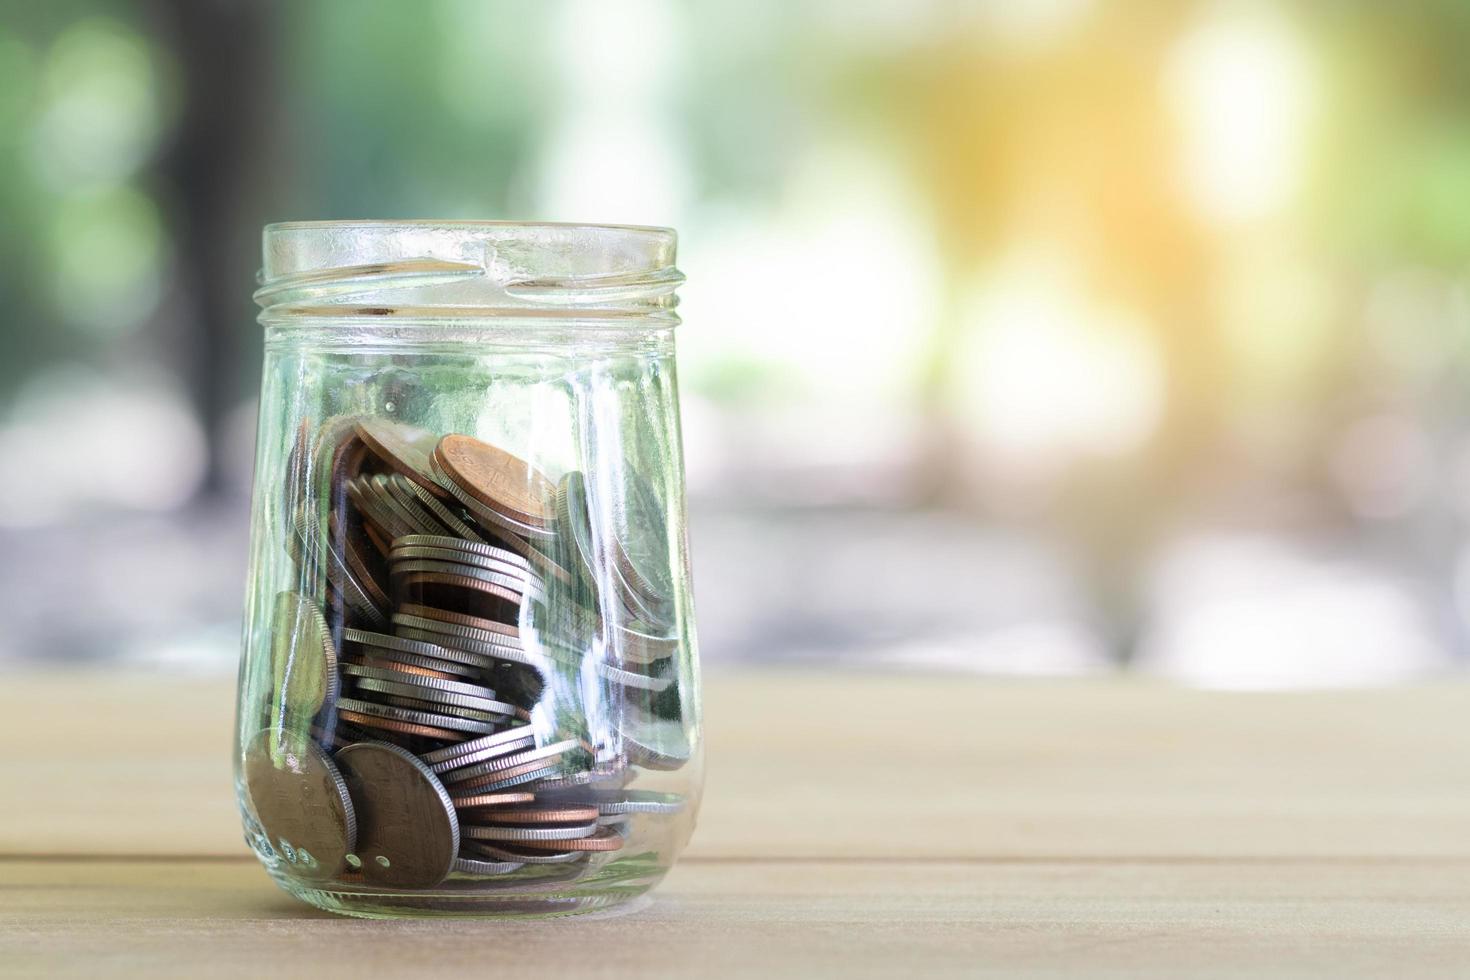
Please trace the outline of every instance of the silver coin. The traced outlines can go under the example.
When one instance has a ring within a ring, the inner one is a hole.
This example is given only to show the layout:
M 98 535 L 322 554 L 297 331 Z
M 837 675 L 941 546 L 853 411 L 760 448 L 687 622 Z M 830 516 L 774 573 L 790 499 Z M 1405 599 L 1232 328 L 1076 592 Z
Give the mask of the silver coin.
M 391 539 L 395 539 L 405 534 L 414 533 L 413 526 L 393 512 L 373 489 L 370 476 L 359 476 L 346 482 L 345 487 L 348 496 L 352 503 L 367 520 L 380 529 Z
M 500 727 L 508 723 L 513 716 L 503 712 L 494 712 L 425 700 L 418 697 L 371 690 L 368 688 L 355 692 L 361 697 L 383 704 L 434 714 L 442 714 L 475 721 L 488 723 Z M 358 683 L 361 689 L 363 683 L 377 685 L 384 682 L 367 681 Z
M 399 521 L 418 533 L 435 533 L 441 528 L 430 518 L 421 515 L 403 504 L 391 488 L 388 476 L 381 474 L 370 477 L 370 488 L 377 498 Z
M 435 534 L 445 533 L 447 527 L 406 487 L 417 485 L 405 477 L 397 473 L 385 475 L 385 489 L 397 504 L 401 511 L 409 515 L 414 526 L 428 529 Z M 433 496 L 419 488 L 428 498 Z
M 445 642 L 467 640 L 490 647 L 498 647 L 513 651 L 524 651 L 524 643 L 519 637 L 425 618 L 403 613 L 395 613 L 392 620 L 394 627 L 399 630 L 412 630 L 415 636 L 432 636 L 436 639 L 423 642 Z
M 454 863 L 453 871 L 457 873 L 480 876 L 495 876 L 507 874 L 525 866 L 526 862 L 522 861 L 485 861 L 472 858 L 459 857 Z
M 462 825 L 461 830 L 464 835 L 475 839 L 507 842 L 569 840 L 582 838 L 597 833 L 599 822 L 595 820 L 588 823 L 560 826 L 526 827 L 490 825 Z
M 638 813 L 669 814 L 680 812 L 686 804 L 685 798 L 677 794 L 652 791 L 625 790 L 619 795 L 597 798 L 595 804 L 602 815 L 622 815 Z
M 445 649 L 450 649 L 459 654 L 480 658 L 477 662 L 488 668 L 495 666 L 495 661 L 504 661 L 532 668 L 544 678 L 550 673 L 550 665 L 547 658 L 520 648 L 483 643 L 463 637 L 454 637 L 451 645 L 448 635 L 428 634 L 436 637 Z M 427 646 L 434 645 L 434 641 L 420 639 L 424 632 L 401 627 L 404 640 Z
M 490 757 L 484 761 L 472 763 L 456 760 L 462 763 L 449 770 L 440 770 L 448 781 L 461 781 L 483 775 L 519 767 L 529 763 L 544 759 L 554 761 L 566 752 L 576 747 L 579 743 L 574 738 L 530 750 L 499 754 Z
M 421 506 L 434 516 L 442 525 L 454 534 L 468 541 L 477 543 L 484 541 L 476 530 L 463 521 L 431 493 L 406 477 L 396 475 L 395 483 L 401 483 L 403 488 L 415 497 Z
M 371 883 L 394 887 L 432 887 L 449 875 L 461 844 L 458 816 L 447 792 L 429 768 L 407 750 L 384 742 L 361 742 L 338 751 L 336 758 L 358 811 L 359 835 L 357 850 L 362 860 L 361 873 Z
M 564 864 L 573 863 L 586 858 L 589 852 L 574 852 L 570 851 L 558 852 L 549 851 L 530 854 L 513 851 L 484 842 L 467 840 L 464 844 L 466 848 L 501 861 L 514 861 L 529 864 Z
M 586 497 L 586 485 L 584 475 L 578 471 L 568 471 L 559 483 L 556 494 L 556 506 L 560 524 L 567 529 L 567 536 L 570 540 L 568 549 L 583 580 L 595 588 L 597 563 L 592 541 L 591 528 Z
M 395 679 L 358 678 L 357 685 L 359 689 L 384 694 L 391 694 L 423 701 L 463 708 L 499 715 L 513 716 L 519 710 L 517 706 L 488 697 L 473 696 Z
M 466 552 L 440 548 L 402 545 L 403 539 L 396 539 L 389 555 L 390 562 L 409 561 L 424 561 L 441 562 L 459 569 L 468 568 L 506 576 L 522 584 L 517 591 L 531 594 L 544 601 L 545 583 L 538 573 L 527 571 L 524 567 Z M 421 570 L 450 571 L 447 568 Z M 453 570 L 451 574 L 465 574 L 461 571 Z
M 553 765 L 535 771 L 486 782 L 465 788 L 477 794 L 483 794 L 535 782 L 556 775 L 558 771 Z
M 493 734 L 500 728 L 494 723 L 472 720 L 439 713 L 433 713 L 354 699 L 342 698 L 338 704 L 339 709 L 405 723 L 480 734 Z
M 660 635 L 656 628 L 635 620 L 626 624 L 614 626 L 611 635 L 614 647 L 621 661 L 631 663 L 646 665 L 675 655 L 680 650 L 680 638 L 676 635 Z
M 523 738 L 513 741 L 509 740 L 475 749 L 471 751 L 451 756 L 442 760 L 430 763 L 437 773 L 444 773 L 477 765 L 489 760 L 524 754 L 534 743 L 534 734 L 528 728 Z
M 668 689 L 673 683 L 674 678 L 657 678 L 627 670 L 602 662 L 597 662 L 596 667 L 599 674 L 610 681 L 624 686 L 657 693 Z
M 517 595 L 528 596 L 539 601 L 545 602 L 545 591 L 528 578 L 486 569 L 478 566 L 453 562 L 403 558 L 391 558 L 390 563 L 390 576 L 396 577 L 416 573 L 431 573 L 455 575 L 471 578 L 509 590 Z
M 529 563 L 525 557 L 507 549 L 477 540 L 460 540 L 452 537 L 432 535 L 413 535 L 395 542 L 395 547 L 416 548 L 430 548 L 453 551 L 500 562 L 517 567 L 529 573 L 533 571 Z
M 304 509 L 296 513 L 293 525 L 304 555 L 311 555 L 318 563 L 323 555 L 327 559 L 322 569 L 328 582 L 334 586 L 348 604 L 376 625 L 387 625 L 387 615 L 373 601 L 348 567 L 344 559 L 321 533 L 319 524 L 309 512 Z
M 392 650 L 429 658 L 454 662 L 487 669 L 495 667 L 495 661 L 490 656 L 463 649 L 459 646 L 451 647 L 430 642 L 355 629 L 343 630 L 343 641 L 361 645 L 368 648 Z
M 463 678 L 478 678 L 484 675 L 482 668 L 446 660 L 418 656 L 400 651 L 381 648 L 366 648 L 357 652 L 365 659 L 370 658 L 385 664 L 394 664 L 451 674 Z M 377 668 L 401 675 L 409 672 L 399 670 L 395 667 L 384 666 Z M 364 663 L 361 667 L 368 668 Z
M 501 732 L 495 734 L 424 753 L 420 758 L 427 764 L 434 766 L 445 762 L 449 762 L 485 749 L 496 748 L 509 744 L 513 745 L 524 740 L 534 740 L 535 733 L 528 725 Z
M 474 684 L 362 665 L 347 664 L 342 667 L 342 673 L 350 676 L 405 684 L 473 697 L 487 699 L 495 699 L 495 692 L 491 687 Z
M 325 707 L 329 709 L 338 697 L 340 685 L 335 648 L 327 624 L 317 603 L 309 597 L 296 592 L 285 591 L 277 594 L 270 626 L 273 692 L 271 703 L 273 729 L 297 728 L 307 723 Z

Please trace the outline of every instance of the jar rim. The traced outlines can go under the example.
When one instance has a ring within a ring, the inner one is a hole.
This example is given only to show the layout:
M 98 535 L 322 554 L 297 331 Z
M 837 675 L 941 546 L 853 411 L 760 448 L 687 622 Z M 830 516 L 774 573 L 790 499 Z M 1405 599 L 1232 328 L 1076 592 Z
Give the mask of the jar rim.
M 521 227 L 529 229 L 544 228 L 620 231 L 665 236 L 676 236 L 675 229 L 665 226 L 599 222 L 570 222 L 535 220 L 495 219 L 295 219 L 268 223 L 262 229 L 266 235 L 285 230 L 326 230 L 336 227 L 372 227 L 429 228 L 434 227 L 504 229 Z
M 480 311 L 479 315 L 503 315 L 535 308 L 664 314 L 677 302 L 675 291 L 684 278 L 674 265 L 678 236 L 671 227 L 539 221 L 441 219 L 286 220 L 266 225 L 262 235 L 263 259 L 256 299 L 266 316 L 290 315 L 295 311 L 325 304 L 366 309 L 450 307 Z

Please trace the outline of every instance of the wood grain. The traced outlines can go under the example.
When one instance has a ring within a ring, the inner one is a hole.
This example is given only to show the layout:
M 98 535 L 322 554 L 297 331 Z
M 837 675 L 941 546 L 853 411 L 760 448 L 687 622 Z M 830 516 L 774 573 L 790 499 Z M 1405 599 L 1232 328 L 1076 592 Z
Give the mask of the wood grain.
M 462 968 L 482 973 L 508 949 L 530 949 L 538 971 L 590 976 L 661 975 L 1026 976 L 1076 972 L 1091 976 L 1467 976 L 1470 962 L 1470 686 L 1283 694 L 1194 692 L 1133 682 L 1001 683 L 972 679 L 766 672 L 710 676 L 707 681 L 708 788 L 695 843 L 651 900 L 628 913 L 546 922 L 357 922 L 316 913 L 279 893 L 243 848 L 228 773 L 234 696 L 229 680 L 95 674 L 12 676 L 0 689 L 0 723 L 12 747 L 0 771 L 0 973 L 70 975 L 390 975 Z

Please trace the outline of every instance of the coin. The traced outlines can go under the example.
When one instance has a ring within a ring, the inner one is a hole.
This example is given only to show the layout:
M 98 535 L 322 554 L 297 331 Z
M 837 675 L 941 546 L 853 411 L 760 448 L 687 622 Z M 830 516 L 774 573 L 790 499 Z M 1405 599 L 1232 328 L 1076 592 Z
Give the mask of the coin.
M 580 838 L 551 840 L 523 839 L 515 841 L 516 846 L 534 850 L 541 849 L 559 851 L 608 851 L 620 849 L 625 843 L 624 836 L 615 829 L 608 827 L 598 827 L 594 833 Z
M 300 593 L 287 591 L 277 594 L 271 625 L 271 651 L 273 690 L 272 707 L 272 726 L 275 731 L 304 728 L 323 707 L 336 700 L 339 685 L 335 650 L 327 625 L 317 604 L 310 598 Z
M 425 589 L 444 588 L 463 590 L 505 603 L 512 609 L 518 608 L 523 600 L 523 593 L 492 582 L 483 580 L 467 575 L 439 572 L 413 571 L 395 575 L 394 579 L 400 599 L 404 597 L 419 598 Z
M 646 665 L 672 656 L 679 651 L 680 641 L 677 635 L 659 635 L 656 628 L 634 620 L 622 625 L 614 626 L 611 636 L 615 648 L 621 660 L 626 662 Z
M 493 807 L 497 807 L 530 802 L 535 799 L 535 794 L 528 792 L 511 792 L 481 794 L 468 796 L 452 797 L 452 801 L 457 809 L 471 809 Z
M 399 734 L 435 739 L 442 741 L 454 741 L 462 737 L 461 733 L 451 730 L 427 725 L 405 722 L 342 708 L 339 704 L 339 719 L 367 728 L 379 729 Z
M 354 666 L 386 671 L 394 674 L 450 680 L 480 675 L 478 670 L 446 662 L 414 657 L 408 654 L 398 654 L 399 659 L 392 659 L 385 657 L 364 656 L 348 659 L 345 664 Z
M 412 617 L 416 620 L 431 620 L 432 622 L 408 622 L 420 628 L 477 638 L 477 633 L 460 633 L 445 627 L 452 627 L 489 633 L 496 633 L 507 639 L 489 638 L 484 642 L 503 642 L 514 641 L 514 645 L 519 645 L 519 627 L 512 623 L 504 623 L 480 617 L 442 610 L 418 604 L 405 603 L 398 605 L 395 617 Z
M 556 488 L 545 476 L 528 463 L 497 447 L 465 435 L 450 434 L 440 439 L 432 452 L 432 460 L 454 485 L 478 503 L 500 516 L 516 522 L 543 528 L 550 526 L 556 517 L 550 506 Z
M 422 548 L 435 549 L 496 561 L 526 573 L 531 573 L 531 565 L 525 557 L 513 551 L 476 540 L 462 540 L 439 535 L 411 535 L 395 542 L 395 548 L 412 549 Z
M 358 715 L 363 715 L 422 726 L 481 734 L 491 734 L 499 730 L 497 725 L 489 722 L 476 721 L 450 715 L 402 708 L 356 699 L 342 698 L 339 702 L 339 710 L 350 711 Z
M 670 561 L 670 543 L 666 531 L 668 524 L 666 511 L 655 490 L 636 469 L 628 468 L 623 482 L 621 506 L 612 506 L 611 511 L 614 532 L 613 547 L 616 566 L 624 573 L 627 584 L 659 612 L 672 603 L 674 587 Z
M 337 767 L 316 744 L 306 740 L 298 751 L 272 753 L 270 732 L 261 732 L 250 741 L 244 753 L 244 772 L 247 791 L 255 815 L 271 845 L 285 857 L 284 872 L 309 880 L 325 880 L 333 877 L 345 867 L 346 857 L 356 846 L 357 823 L 354 802 Z
M 589 822 L 559 826 L 524 827 L 476 824 L 464 824 L 461 829 L 465 835 L 476 839 L 523 843 L 530 842 L 562 841 L 587 837 L 596 834 L 600 826 L 595 815 Z
M 426 514 L 421 517 L 423 511 L 415 505 L 411 507 L 402 503 L 390 487 L 388 475 L 376 474 L 368 479 L 368 488 L 383 508 L 394 516 L 400 524 L 408 528 L 410 533 L 432 534 L 442 529 Z
M 519 603 L 522 596 L 528 596 L 544 602 L 544 592 L 534 583 L 523 575 L 507 574 L 501 571 L 489 570 L 479 566 L 461 563 L 407 558 L 400 553 L 398 557 L 390 557 L 390 576 L 397 577 L 417 573 L 439 573 L 454 576 L 462 576 L 507 590 L 514 595 L 513 602 Z
M 542 805 L 534 807 L 507 807 L 497 809 L 487 818 L 499 823 L 522 824 L 560 823 L 583 823 L 596 820 L 600 814 L 599 808 L 595 806 L 577 805 Z
M 607 679 L 624 686 L 655 692 L 661 692 L 667 689 L 673 682 L 673 678 L 657 678 L 631 671 L 625 670 L 604 662 L 597 662 L 596 667 L 598 673 Z
M 351 676 L 382 681 L 388 681 L 477 698 L 494 700 L 495 696 L 493 688 L 454 680 L 416 674 L 406 676 L 403 672 L 375 667 L 350 664 L 342 668 L 343 673 Z
M 330 542 L 321 535 L 319 525 L 307 509 L 297 512 L 294 529 L 303 550 L 303 555 L 309 555 L 322 564 L 328 581 L 335 587 L 349 605 L 376 625 L 386 625 L 387 618 L 383 611 L 372 601 Z
M 454 862 L 453 872 L 471 875 L 494 876 L 506 874 L 526 866 L 524 861 L 486 861 L 469 858 L 459 858 Z
M 492 668 L 495 661 L 488 656 L 446 645 L 437 644 L 355 629 L 348 629 L 343 632 L 344 642 L 359 644 L 369 649 L 406 653 L 420 657 L 453 662 L 481 668 Z
M 677 794 L 634 790 L 625 790 L 620 793 L 598 798 L 596 805 L 599 813 L 605 815 L 640 813 L 667 814 L 677 813 L 685 807 L 685 798 Z
M 508 764 L 493 765 L 505 761 L 500 759 L 492 759 L 485 762 L 453 768 L 440 774 L 446 782 L 469 788 L 475 788 L 546 769 L 553 769 L 560 755 L 549 758 L 517 759 L 510 757 L 512 761 Z
M 482 645 L 524 652 L 524 647 L 518 636 L 508 636 L 503 633 L 485 631 L 396 612 L 393 618 L 393 625 L 397 631 L 395 635 L 420 639 L 424 642 L 438 642 L 451 645 L 458 640 L 468 640 Z
M 488 697 L 471 696 L 402 681 L 361 678 L 357 682 L 358 690 L 407 698 L 434 705 L 467 709 L 499 716 L 513 716 L 520 710 L 517 706 Z
M 568 471 L 557 486 L 555 500 L 559 521 L 570 541 L 568 550 L 575 561 L 576 568 L 585 582 L 595 586 L 597 562 L 592 543 L 592 535 L 587 503 L 585 479 L 580 471 Z
M 527 864 L 564 864 L 584 860 L 587 856 L 586 852 L 532 850 L 520 849 L 516 844 L 492 844 L 487 842 L 467 840 L 464 846 L 469 850 L 498 860 L 521 862 Z
M 479 793 L 486 793 L 523 785 L 557 775 L 557 770 L 554 765 L 528 772 L 518 772 L 496 773 L 461 781 L 456 784 L 457 791 L 474 790 Z
M 534 749 L 494 755 L 476 762 L 461 758 L 457 767 L 443 773 L 445 780 L 459 782 L 473 777 L 496 773 L 506 776 L 511 775 L 513 769 L 516 773 L 530 771 L 553 764 L 566 752 L 577 746 L 576 740 L 566 740 Z
M 424 429 L 377 417 L 364 417 L 357 422 L 357 433 L 376 456 L 394 470 L 412 481 L 423 489 L 434 495 L 443 496 L 446 492 L 431 478 L 431 460 L 432 448 L 438 440 L 434 434 Z
M 476 530 L 458 516 L 434 495 L 411 480 L 405 478 L 394 483 L 396 487 L 411 494 L 428 512 L 446 528 L 468 542 L 479 542 L 483 540 Z
M 432 887 L 448 876 L 460 848 L 460 829 L 457 815 L 447 792 L 427 766 L 403 748 L 381 742 L 363 742 L 339 750 L 336 758 L 357 808 L 359 823 L 358 849 L 365 878 L 372 883 L 394 887 Z
M 432 766 L 488 749 L 515 744 L 522 741 L 534 740 L 534 731 L 528 727 L 519 727 L 423 754 L 421 758 Z

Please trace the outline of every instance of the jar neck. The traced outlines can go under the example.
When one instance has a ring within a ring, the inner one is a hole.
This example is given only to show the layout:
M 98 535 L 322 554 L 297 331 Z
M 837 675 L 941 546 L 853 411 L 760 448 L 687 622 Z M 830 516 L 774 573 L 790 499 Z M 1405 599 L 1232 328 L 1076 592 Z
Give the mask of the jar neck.
M 264 259 L 256 298 L 265 325 L 284 325 L 297 320 L 437 322 L 513 321 L 524 326 L 589 324 L 601 330 L 664 331 L 676 324 L 677 289 L 684 278 L 674 265 L 675 237 L 670 229 L 482 222 L 310 222 L 268 226 L 264 235 Z

